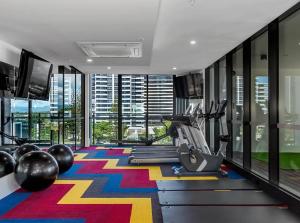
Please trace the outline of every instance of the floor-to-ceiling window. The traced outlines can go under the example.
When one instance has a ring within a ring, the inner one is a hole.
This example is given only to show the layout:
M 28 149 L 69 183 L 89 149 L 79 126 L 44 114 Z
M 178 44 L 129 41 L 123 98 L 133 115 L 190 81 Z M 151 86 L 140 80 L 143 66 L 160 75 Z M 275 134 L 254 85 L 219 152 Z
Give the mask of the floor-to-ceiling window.
M 99 144 L 107 144 L 116 143 L 118 138 L 117 136 L 118 128 L 118 75 L 112 74 L 91 74 L 90 77 L 90 127 L 91 133 L 90 137 L 92 145 Z
M 76 88 L 75 90 L 76 84 L 76 76 L 73 74 L 64 74 L 64 89 L 63 87 L 64 93 L 64 110 L 63 114 L 64 126 L 64 143 L 69 144 L 75 144 L 75 127 L 76 119 L 75 121 L 76 109 Z
M 251 169 L 258 174 L 264 177 L 268 177 L 268 169 L 269 149 L 268 145 L 269 141 L 268 126 L 268 112 L 269 90 L 268 65 L 268 32 L 265 32 L 259 36 L 251 41 L 251 109 Z
M 48 101 L 32 100 L 31 103 L 31 108 L 32 106 L 31 113 L 31 139 L 41 143 L 46 144 L 50 143 L 51 139 L 51 126 L 52 128 L 51 121 L 51 116 L 49 112 L 50 110 L 50 102 Z
M 163 115 L 173 115 L 173 102 L 174 98 L 173 93 L 173 77 L 169 75 L 148 75 L 148 109 L 146 105 L 148 113 L 148 138 L 153 139 L 157 138 L 165 134 L 167 130 L 170 125 L 170 121 L 165 121 L 161 119 Z M 173 141 L 171 137 L 166 137 L 154 143 L 157 144 L 171 144 Z
M 279 146 L 280 152 L 279 156 L 280 168 L 280 185 L 298 195 L 300 195 L 300 117 L 300 102 L 299 98 L 300 92 L 300 31 L 300 11 L 298 11 L 291 15 L 279 23 L 279 123 Z
M 72 148 L 80 147 L 84 144 L 81 135 L 82 121 L 84 123 L 83 112 L 78 113 L 77 111 L 82 111 L 82 98 L 81 84 L 84 79 L 83 75 L 75 71 L 74 74 L 56 74 L 52 75 L 49 97 L 49 101 L 20 99 L 13 99 L 3 98 L 2 101 L 2 120 L 5 120 L 3 129 L 7 134 L 28 139 L 33 143 L 49 145 L 50 144 L 63 143 L 72 146 Z M 3 144 L 9 144 L 13 143 L 11 140 L 3 139 Z M 81 123 L 80 125 L 76 123 Z
M 148 140 L 154 139 L 164 134 L 170 123 L 166 122 L 161 122 L 162 115 L 173 114 L 173 76 L 169 75 L 144 75 L 134 74 L 130 75 L 126 74 L 122 75 L 106 74 L 94 74 L 90 76 L 90 126 L 91 132 L 90 137 L 92 145 L 119 143 L 122 141 L 123 144 L 138 143 L 144 143 Z M 156 144 L 169 144 L 173 142 L 168 136 L 167 138 L 157 141 Z M 121 93 L 122 97 L 122 106 L 118 106 L 118 85 L 122 89 Z M 119 126 L 122 130 L 122 136 L 118 136 L 118 132 Z M 122 123 L 117 123 L 120 117 L 122 118 Z M 118 84 L 118 75 L 122 81 Z M 122 111 L 117 111 L 122 107 Z M 117 114 L 122 114 L 119 118 Z
M 22 138 L 27 138 L 30 136 L 29 129 L 29 121 L 28 116 L 29 118 L 28 102 L 27 100 L 17 99 L 3 98 L 2 109 L 2 113 L 3 129 L 5 133 L 10 135 L 15 136 Z M 13 141 L 3 137 L 2 139 L 2 143 L 5 144 L 9 144 L 14 143 Z
M 219 101 L 222 102 L 223 100 L 227 100 L 227 94 L 226 75 L 226 58 L 222 58 L 219 62 Z M 224 135 L 228 135 L 228 130 L 227 125 L 226 114 L 221 118 L 219 127 L 220 131 L 219 132 Z M 229 106 L 228 104 L 227 106 Z M 226 110 L 225 111 L 226 113 Z
M 219 101 L 226 100 L 227 98 L 227 94 L 226 77 L 226 60 L 227 59 L 223 58 L 219 61 Z
M 209 76 L 210 80 L 209 89 L 209 95 L 210 103 L 213 102 L 214 104 L 214 105 L 213 105 L 215 109 L 215 106 L 216 104 L 214 103 L 217 103 L 215 100 L 215 81 L 214 68 L 212 65 L 209 69 Z M 209 120 L 210 124 L 210 131 L 209 144 L 211 151 L 214 151 L 215 137 L 215 121 L 213 118 Z M 214 112 L 214 110 L 213 108 L 212 112 Z
M 141 142 L 146 140 L 146 113 L 145 109 L 146 105 L 146 75 L 122 75 L 122 134 L 123 132 L 122 139 L 125 142 Z
M 232 132 L 233 160 L 239 164 L 243 165 L 243 48 L 236 50 L 232 55 Z

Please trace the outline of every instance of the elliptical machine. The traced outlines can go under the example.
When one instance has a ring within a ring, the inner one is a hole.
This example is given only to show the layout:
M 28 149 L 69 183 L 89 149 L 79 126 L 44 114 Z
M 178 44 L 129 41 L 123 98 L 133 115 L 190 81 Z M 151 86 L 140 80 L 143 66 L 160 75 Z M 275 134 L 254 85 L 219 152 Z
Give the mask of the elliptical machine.
M 192 175 L 196 173 L 203 172 L 218 172 L 225 156 L 226 148 L 230 138 L 228 134 L 226 122 L 224 122 L 226 126 L 222 123 L 222 119 L 225 115 L 225 111 L 227 104 L 227 100 L 223 100 L 222 102 L 217 105 L 214 113 L 212 113 L 213 102 L 211 105 L 210 111 L 206 114 L 201 111 L 196 120 L 198 125 L 199 130 L 202 136 L 200 140 L 202 141 L 200 148 L 196 148 L 192 145 L 187 144 L 185 143 L 181 145 L 178 150 L 179 155 L 179 159 L 182 165 L 181 167 L 177 168 L 178 167 L 173 168 L 175 175 Z M 209 120 L 213 118 L 219 122 L 220 130 L 220 134 L 219 138 L 220 142 L 220 148 L 216 153 L 207 147 L 207 143 L 204 137 L 203 130 L 202 130 L 205 120 Z

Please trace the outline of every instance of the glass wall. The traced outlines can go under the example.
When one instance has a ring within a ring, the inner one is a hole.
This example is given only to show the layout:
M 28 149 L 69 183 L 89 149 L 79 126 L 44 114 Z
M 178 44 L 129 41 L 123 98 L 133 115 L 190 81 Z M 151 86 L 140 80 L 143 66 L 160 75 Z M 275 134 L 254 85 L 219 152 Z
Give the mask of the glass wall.
M 27 138 L 30 136 L 29 129 L 29 118 L 28 120 L 29 112 L 29 104 L 27 100 L 3 98 L 3 110 L 2 114 L 4 123 L 3 124 L 4 133 L 22 138 Z M 3 144 L 12 144 L 15 143 L 11 140 L 2 137 L 2 140 Z
M 151 140 L 163 135 L 170 124 L 167 122 L 161 122 L 162 115 L 166 115 L 173 114 L 173 76 L 169 75 L 137 75 L 94 74 L 90 76 L 90 120 L 91 134 L 90 136 L 92 145 L 118 143 L 118 76 L 121 76 L 122 94 L 122 124 L 122 141 L 124 144 L 129 143 L 144 143 L 148 140 Z M 173 142 L 168 136 L 167 138 L 155 142 L 155 144 L 169 144 Z
M 241 48 L 232 54 L 232 132 L 233 160 L 242 166 L 243 162 L 243 48 Z
M 241 44 L 213 64 L 219 66 L 219 83 L 214 83 L 216 78 L 212 77 L 211 66 L 205 69 L 206 77 L 210 74 L 210 79 L 205 82 L 206 94 L 212 94 L 204 98 L 206 102 L 210 100 L 213 94 L 213 86 L 219 84 L 219 100 L 228 97 L 227 115 L 231 118 L 230 129 L 231 142 L 227 148 L 227 155 L 228 161 L 238 165 L 249 173 L 253 173 L 252 177 L 258 181 L 266 180 L 274 186 L 276 192 L 282 193 L 283 189 L 288 191 L 289 205 L 296 207 L 294 196 L 300 197 L 300 102 L 299 97 L 300 91 L 300 2 L 260 30 L 254 35 L 248 38 Z M 226 91 L 226 83 L 233 86 L 228 86 Z M 247 84 L 244 89 L 243 84 Z M 210 127 L 215 126 L 210 123 Z
M 268 129 L 268 111 L 269 89 L 268 66 L 268 32 L 265 32 L 251 42 L 251 155 L 251 167 L 254 172 L 266 178 L 268 177 L 268 165 L 269 153 L 268 142 L 269 138 Z
M 227 81 L 226 74 L 226 58 L 222 58 L 219 62 L 219 101 L 227 100 L 227 90 L 226 79 Z M 226 115 L 226 109 L 225 111 L 225 117 L 221 118 L 221 125 L 219 125 L 220 133 L 220 134 L 227 135 L 228 135 L 228 131 Z M 229 106 L 228 104 L 227 106 Z
M 212 65 L 209 69 L 210 80 L 209 91 L 209 98 L 210 103 L 212 102 L 216 103 L 215 98 L 215 83 L 214 68 Z M 215 128 L 214 130 L 215 125 L 215 121 L 214 119 L 210 119 L 209 122 L 210 122 L 209 126 L 210 126 L 209 146 L 212 152 L 213 150 L 214 152 L 215 136 Z M 214 109 L 211 111 L 214 112 Z M 215 104 L 214 105 L 215 107 Z
M 5 133 L 11 135 L 29 139 L 32 142 L 45 145 L 63 143 L 72 146 L 72 148 L 78 147 L 82 147 L 83 141 L 80 133 L 81 129 L 84 125 L 80 124 L 84 121 L 83 112 L 76 116 L 78 110 L 82 110 L 81 102 L 82 98 L 81 84 L 84 79 L 83 74 L 54 74 L 51 78 L 51 84 L 50 88 L 49 101 L 12 99 L 3 99 L 3 108 L 2 117 L 5 121 L 4 126 Z M 11 140 L 3 139 L 3 144 L 9 144 L 14 143 Z
M 40 143 L 47 144 L 51 142 L 51 124 L 50 107 L 50 103 L 51 102 L 47 101 L 31 100 L 32 107 L 31 118 L 32 125 L 31 123 L 31 139 L 39 142 Z
M 148 75 L 148 110 L 146 105 L 146 107 L 148 114 L 148 139 L 154 139 L 159 137 L 165 134 L 171 123 L 170 121 L 162 121 L 162 115 L 173 115 L 173 77 L 169 75 Z M 170 136 L 160 140 L 154 143 L 156 144 L 172 144 L 173 140 Z
M 219 61 L 219 100 L 221 101 L 226 99 L 227 98 L 227 94 L 226 77 L 226 59 L 224 58 Z
M 117 142 L 118 122 L 118 75 L 112 74 L 94 74 L 90 76 L 90 129 L 91 136 L 90 134 L 91 143 L 92 145 L 99 144 L 109 144 Z
M 300 31 L 299 27 L 300 25 L 300 11 L 296 12 L 279 23 L 279 123 L 279 137 L 280 155 L 279 153 L 280 161 L 280 185 L 285 188 L 300 196 L 300 118 L 300 102 L 299 98 L 300 92 Z
M 63 87 L 64 93 L 64 113 L 63 111 L 64 132 L 63 130 L 64 135 L 63 140 L 64 138 L 64 143 L 69 144 L 75 144 L 75 137 L 76 133 L 75 131 L 75 127 L 76 119 L 75 121 L 76 113 L 76 75 L 72 74 L 64 74 L 64 83 Z

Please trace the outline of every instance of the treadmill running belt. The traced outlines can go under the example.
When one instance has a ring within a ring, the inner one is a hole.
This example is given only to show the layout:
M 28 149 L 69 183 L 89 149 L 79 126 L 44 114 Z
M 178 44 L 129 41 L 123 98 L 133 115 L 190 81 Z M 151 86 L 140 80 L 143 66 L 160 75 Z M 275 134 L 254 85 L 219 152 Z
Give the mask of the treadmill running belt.
M 184 205 L 201 205 L 205 206 L 212 205 L 218 206 L 218 205 L 222 206 L 231 205 L 237 205 L 241 206 L 246 205 L 280 205 L 283 203 L 275 199 L 274 199 L 261 191 L 244 191 L 246 190 L 240 191 L 231 191 L 222 190 L 218 191 L 158 191 L 159 196 L 159 200 L 161 205 L 169 205 L 173 206 Z
M 177 191 L 202 190 L 257 190 L 258 188 L 250 181 L 245 179 L 237 180 L 224 179 L 220 178 L 219 180 L 213 181 L 161 181 L 157 181 L 157 185 L 159 190 L 173 191 Z
M 133 150 L 140 151 L 156 150 L 175 150 L 179 148 L 175 146 L 135 146 L 134 145 Z
M 161 153 L 157 153 L 141 154 L 134 154 L 134 158 L 137 159 L 145 159 L 162 158 L 178 158 L 178 153 L 176 152 L 159 152 Z
M 299 223 L 299 217 L 292 213 L 286 209 L 281 209 L 277 207 L 258 207 L 248 206 L 244 207 L 232 206 L 221 206 L 210 207 L 194 206 L 167 206 L 163 207 L 162 206 L 163 223 L 181 223 L 185 222 L 192 223 L 197 223 L 201 222 L 210 223 L 267 223 L 269 222 L 274 223 Z

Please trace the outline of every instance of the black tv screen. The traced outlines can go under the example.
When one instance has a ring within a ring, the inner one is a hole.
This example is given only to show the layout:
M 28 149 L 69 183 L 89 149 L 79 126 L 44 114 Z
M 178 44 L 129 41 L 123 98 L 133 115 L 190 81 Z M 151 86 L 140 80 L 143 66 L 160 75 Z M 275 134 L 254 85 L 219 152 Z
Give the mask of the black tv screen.
M 17 68 L 9 64 L 2 62 L 0 62 L 0 97 L 14 97 L 15 89 L 15 76 L 17 69 Z
M 199 73 L 197 73 L 193 74 L 193 75 L 195 90 L 195 96 L 198 98 L 203 98 L 203 75 Z
M 193 97 L 197 95 L 195 95 L 195 91 L 194 80 L 193 75 L 190 74 L 186 76 L 188 91 L 188 93 L 189 97 Z
M 31 99 L 42 100 L 48 100 L 49 98 L 50 82 L 50 78 L 52 70 L 53 65 L 47 61 L 35 55 L 31 52 L 24 50 L 22 50 L 20 61 L 19 71 L 17 79 L 17 84 L 15 97 L 27 98 Z
M 179 76 L 175 78 L 174 89 L 175 87 L 175 96 L 178 98 L 188 98 L 188 90 L 186 76 Z

